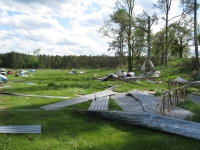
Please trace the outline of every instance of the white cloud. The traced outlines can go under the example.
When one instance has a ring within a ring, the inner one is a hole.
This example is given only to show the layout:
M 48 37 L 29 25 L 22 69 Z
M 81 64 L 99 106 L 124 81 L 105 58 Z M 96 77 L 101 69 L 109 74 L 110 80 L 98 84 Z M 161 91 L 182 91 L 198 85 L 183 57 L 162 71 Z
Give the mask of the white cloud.
M 108 46 L 107 41 L 111 40 L 104 37 L 96 32 L 102 27 L 104 20 L 108 18 L 108 15 L 114 11 L 115 0 L 45 0 L 0 0 L 0 41 L 1 53 L 13 51 L 24 53 L 32 53 L 34 49 L 41 48 L 41 54 L 56 55 L 100 55 L 104 54 L 113 55 L 115 52 L 107 52 Z M 153 8 L 153 3 L 156 3 L 156 0 L 151 1 L 147 0 L 139 1 L 139 0 L 135 2 L 135 9 L 136 13 L 140 13 L 145 10 L 150 14 L 156 11 Z

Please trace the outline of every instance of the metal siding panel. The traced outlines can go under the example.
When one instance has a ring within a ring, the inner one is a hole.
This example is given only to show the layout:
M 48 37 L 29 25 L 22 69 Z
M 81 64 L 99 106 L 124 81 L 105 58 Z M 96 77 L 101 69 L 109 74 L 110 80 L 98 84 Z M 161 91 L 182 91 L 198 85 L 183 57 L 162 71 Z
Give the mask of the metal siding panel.
M 103 97 L 99 98 L 95 99 L 97 100 L 93 100 L 88 110 L 108 110 L 108 98 L 106 97 Z
M 127 94 L 118 94 L 120 93 L 116 94 L 110 97 L 112 98 L 112 99 L 116 101 L 121 108 L 125 111 L 134 112 L 144 112 L 144 109 L 141 103 L 142 102 L 137 101 L 134 97 L 126 95 Z
M 62 108 L 68 106 L 84 102 L 90 100 L 94 99 L 95 98 L 106 96 L 115 94 L 116 92 L 111 91 L 113 90 L 106 90 L 104 91 L 99 92 L 91 94 L 90 94 L 83 96 L 67 100 L 63 101 L 48 105 L 40 107 L 41 108 L 47 110 L 54 110 Z
M 122 111 L 96 111 L 78 110 L 74 110 L 80 113 L 82 113 L 94 116 L 103 118 L 120 122 L 130 124 L 144 127 L 148 128 L 162 131 L 179 135 L 200 140 L 200 123 L 178 119 L 168 117 L 164 116 L 147 113 L 124 112 Z
M 157 102 L 158 103 L 156 98 L 155 96 L 141 91 L 135 90 L 131 91 L 128 93 L 130 94 L 141 102 L 146 112 L 153 113 L 157 106 Z
M 191 94 L 186 95 L 193 101 L 197 103 L 200 103 L 200 96 L 199 95 Z
M 0 133 L 41 133 L 41 125 L 9 125 L 7 126 L 0 126 Z

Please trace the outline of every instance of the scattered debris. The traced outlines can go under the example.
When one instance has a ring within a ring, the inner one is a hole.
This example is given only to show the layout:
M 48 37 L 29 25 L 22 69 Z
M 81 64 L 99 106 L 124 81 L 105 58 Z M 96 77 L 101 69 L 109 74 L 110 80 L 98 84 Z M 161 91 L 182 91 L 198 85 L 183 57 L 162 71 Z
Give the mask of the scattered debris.
M 70 71 L 69 74 L 76 74 L 76 71 L 74 70 L 72 71 Z
M 16 71 L 15 76 L 16 77 L 21 76 L 24 77 L 22 76 L 27 76 L 27 73 L 32 72 L 36 73 L 36 70 L 35 69 L 31 69 L 26 71 L 24 70 L 20 70 Z
M 154 110 L 159 102 L 160 97 L 156 97 L 153 95 L 146 92 L 139 91 L 135 90 L 131 91 L 126 94 L 127 93 L 118 93 L 114 95 L 111 96 L 112 99 L 116 101 L 121 108 L 125 111 L 132 112 L 147 112 L 154 113 L 155 110 Z M 184 119 L 193 115 L 193 113 L 189 111 L 179 107 L 175 106 L 176 107 L 172 108 L 167 112 L 162 115 L 168 116 L 179 119 Z M 147 101 L 139 98 L 146 97 Z M 148 104 L 152 106 L 148 108 Z M 143 95 L 144 93 L 146 95 Z M 141 93 L 142 95 L 140 95 Z
M 72 69 L 73 70 L 68 73 L 71 74 L 76 74 L 76 72 L 77 74 L 76 70 Z M 85 72 L 85 70 L 81 70 L 83 71 L 77 72 L 80 74 L 84 74 Z
M 144 62 L 141 68 L 142 75 L 139 76 L 144 77 L 153 76 L 158 77 L 160 73 L 160 71 L 156 71 L 154 66 L 152 62 L 153 61 L 148 60 Z
M 135 80 L 136 80 L 153 79 L 158 78 L 160 73 L 160 71 L 156 71 L 154 66 L 152 62 L 149 60 L 145 62 L 141 68 L 142 74 L 143 75 L 137 76 L 136 76 L 134 72 L 126 72 L 122 70 L 119 68 L 116 69 L 116 73 L 110 73 L 109 75 L 102 77 L 96 79 L 100 81 L 115 80 L 120 80 L 128 82 L 128 81 Z M 150 67 L 146 67 L 146 63 L 148 63 Z
M 0 82 L 4 82 L 8 81 L 8 80 L 7 76 L 0 74 Z
M 116 93 L 110 96 L 114 100 L 118 103 L 118 105 L 125 111 L 108 111 L 107 107 L 108 107 L 107 103 L 109 103 L 103 99 L 97 99 L 93 101 L 88 110 L 83 110 L 75 109 L 77 112 L 95 116 L 124 123 L 126 123 L 158 130 L 176 134 L 183 136 L 192 138 L 200 140 L 200 123 L 196 123 L 190 121 L 182 120 L 195 114 L 185 109 L 176 106 L 176 102 L 177 103 L 185 98 L 185 91 L 188 85 L 169 91 L 164 92 L 161 97 L 155 97 L 154 95 L 144 92 L 136 90 L 131 91 L 127 93 Z M 172 91 L 173 95 L 170 93 Z
M 41 125 L 8 125 L 6 126 L 0 126 L 0 133 L 41 133 Z
M 63 101 L 48 105 L 40 107 L 41 108 L 47 110 L 55 110 L 60 109 L 64 107 L 80 103 L 91 100 L 95 97 L 98 98 L 98 97 L 102 97 L 112 95 L 116 93 L 109 89 L 99 92 L 91 94 L 86 95 L 71 99 Z
M 197 79 L 200 79 L 200 70 L 197 76 Z
M 81 71 L 78 73 L 81 74 L 85 73 L 85 70 Z
M 153 77 L 148 76 L 146 77 L 140 77 L 142 76 L 138 77 L 140 76 L 129 77 L 119 78 L 116 74 L 112 73 L 111 72 L 108 76 L 104 76 L 104 77 L 97 78 L 98 81 L 102 81 L 113 80 L 118 80 L 127 82 L 132 81 L 147 80 L 147 79 L 154 80 L 158 78 L 160 77 L 155 77 L 157 76 Z
M 177 86 L 175 87 L 186 85 L 195 86 L 200 85 L 200 81 L 188 81 L 180 77 L 177 77 L 177 78 L 173 80 L 171 79 L 168 80 L 168 84 L 171 86 L 175 86 L 173 87 Z
M 11 70 L 10 69 L 7 73 L 8 75 L 13 74 L 15 73 Z
M 116 71 L 116 77 L 121 78 L 134 77 L 135 75 L 135 73 L 133 72 L 126 72 L 122 70 L 119 68 L 117 68 Z
M 77 112 L 102 118 L 115 121 L 133 125 L 140 126 L 156 130 L 162 131 L 179 135 L 195 139 L 200 140 L 200 123 L 178 119 L 172 118 L 170 117 L 153 114 L 147 113 L 125 112 L 121 111 L 111 111 L 91 110 L 85 110 L 73 109 Z
M 93 100 L 88 110 L 108 110 L 108 97 L 101 97 L 99 98 L 95 98 L 97 99 Z
M 56 96 L 47 96 L 35 95 L 21 94 L 14 93 L 4 92 L 5 93 L 0 93 L 0 94 L 9 95 L 18 96 L 31 97 L 45 98 L 56 98 L 67 99 L 71 97 Z
M 4 68 L 0 70 L 0 82 L 4 82 L 8 81 L 6 70 Z
M 7 75 L 6 70 L 4 68 L 0 70 L 0 75 L 8 76 Z
M 147 79 L 147 82 L 154 84 L 155 84 L 155 81 L 154 81 Z
M 140 101 L 145 111 L 146 112 L 150 113 L 154 113 L 154 112 L 156 108 L 158 103 L 157 99 L 154 95 L 150 94 L 137 90 L 134 90 L 127 93 L 131 95 L 134 97 L 139 101 Z
M 35 83 L 30 82 L 26 82 L 27 85 L 34 85 Z
M 188 96 L 192 101 L 196 103 L 200 103 L 200 95 L 192 94 L 188 94 Z
M 131 112 L 145 112 L 144 108 L 143 107 L 141 102 L 139 101 L 134 97 L 125 93 L 118 93 L 116 94 L 111 96 L 112 99 L 117 102 L 117 103 L 124 111 Z
M 188 81 L 180 77 L 177 77 L 174 81 L 183 83 L 187 83 Z

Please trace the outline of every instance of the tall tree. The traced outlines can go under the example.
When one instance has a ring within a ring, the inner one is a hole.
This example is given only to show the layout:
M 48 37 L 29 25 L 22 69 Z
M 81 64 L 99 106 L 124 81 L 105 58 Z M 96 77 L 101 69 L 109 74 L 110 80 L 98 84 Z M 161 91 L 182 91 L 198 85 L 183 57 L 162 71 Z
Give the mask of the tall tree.
M 200 69 L 199 59 L 198 46 L 197 28 L 197 10 L 199 7 L 199 3 L 198 5 L 197 0 L 181 0 L 181 2 L 183 9 L 184 12 L 189 15 L 193 14 L 194 22 L 194 39 L 195 55 L 195 62 L 196 64 L 195 69 L 198 70 Z
M 166 47 L 165 52 L 165 64 L 167 67 L 168 55 L 168 50 L 169 46 L 168 39 L 168 30 L 169 18 L 169 14 L 171 7 L 172 1 L 174 0 L 158 0 L 157 3 L 159 4 L 154 4 L 154 7 L 159 8 L 164 14 L 165 12 L 165 36 L 166 34 L 165 39 L 165 43 Z
M 115 7 L 116 11 L 111 15 L 110 14 L 111 19 L 110 21 L 106 21 L 104 24 L 104 27 L 100 29 L 100 32 L 103 33 L 104 36 L 115 38 L 115 41 L 121 42 L 122 43 L 118 45 L 121 46 L 121 51 L 123 47 L 123 41 L 126 42 L 127 46 L 128 62 L 128 71 L 132 71 L 132 57 L 133 43 L 132 39 L 133 33 L 133 28 L 135 28 L 131 25 L 133 25 L 134 15 L 133 8 L 134 10 L 134 0 L 116 0 L 116 4 Z M 121 30 L 113 28 L 110 22 L 118 23 Z M 122 40 L 117 39 L 118 36 L 119 38 L 121 33 L 123 35 Z
M 147 34 L 147 39 L 146 37 L 147 45 L 147 59 L 150 60 L 151 58 L 151 36 L 152 32 L 151 31 L 151 26 L 155 23 L 153 22 L 157 22 L 158 20 L 157 15 L 155 13 L 151 16 L 150 16 L 144 11 L 143 10 L 143 14 L 139 14 L 135 19 L 137 20 L 135 22 L 134 20 L 134 25 L 135 27 L 140 29 L 144 32 L 146 33 L 143 35 Z
M 114 12 L 114 13 L 110 15 L 111 21 L 112 21 L 119 24 L 119 28 L 118 32 L 117 41 L 119 43 L 118 45 L 119 49 L 119 53 L 123 54 L 124 42 L 124 37 L 125 25 L 128 20 L 128 17 L 126 13 L 123 9 L 118 9 L 118 10 Z
M 173 29 L 176 28 L 178 29 L 174 31 L 176 31 L 175 34 L 173 34 L 171 35 L 176 37 L 172 37 L 173 39 L 173 41 L 171 45 L 171 50 L 172 54 L 176 55 L 177 53 L 179 58 L 182 58 L 184 53 L 187 53 L 188 55 L 189 47 L 189 42 L 193 39 L 192 36 L 192 32 L 191 28 L 189 28 L 185 26 L 183 25 L 185 24 L 179 24 L 180 23 L 175 22 L 170 25 L 171 29 L 170 27 L 171 30 L 169 34 L 170 34 L 172 30 L 172 34 L 173 32 Z M 178 27 L 177 26 L 177 25 L 178 23 Z
M 152 37 L 152 51 L 154 60 L 157 60 L 157 63 L 164 64 L 165 48 L 165 30 L 163 29 L 159 31 L 154 35 Z

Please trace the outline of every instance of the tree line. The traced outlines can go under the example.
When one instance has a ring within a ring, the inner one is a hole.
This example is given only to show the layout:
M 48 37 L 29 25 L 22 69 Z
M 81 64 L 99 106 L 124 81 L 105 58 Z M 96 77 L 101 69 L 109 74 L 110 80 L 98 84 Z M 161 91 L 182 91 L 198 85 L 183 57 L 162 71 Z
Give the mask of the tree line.
M 40 49 L 35 50 L 33 55 L 22 54 L 14 52 L 4 54 L 0 54 L 0 66 L 7 68 L 46 68 L 57 69 L 64 68 L 62 69 L 83 68 L 112 68 L 127 64 L 128 68 L 128 71 L 131 72 L 134 66 L 143 63 L 146 59 L 150 59 L 154 64 L 159 65 L 159 64 L 167 66 L 168 61 L 174 59 L 186 57 L 190 57 L 190 47 L 195 46 L 194 56 L 195 60 L 194 69 L 198 70 L 200 67 L 198 45 L 200 42 L 200 27 L 197 23 L 197 15 L 196 13 L 199 6 L 196 0 L 180 0 L 181 12 L 175 16 L 169 16 L 171 9 L 172 2 L 177 0 L 157 0 L 157 3 L 153 5 L 154 8 L 164 12 L 162 18 L 158 18 L 156 14 L 149 14 L 144 10 L 142 14 L 135 15 L 134 9 L 135 7 L 134 0 L 116 0 L 115 7 L 113 13 L 109 14 L 109 19 L 105 21 L 103 27 L 99 31 L 104 36 L 112 38 L 112 42 L 108 42 L 109 46 L 108 50 L 115 50 L 115 56 L 109 56 L 105 55 L 97 56 L 61 56 L 39 55 Z M 165 23 L 161 29 L 155 33 L 153 33 L 152 28 L 153 24 L 157 23 L 158 19 L 162 19 Z
M 123 63 L 124 64 L 126 64 L 126 59 L 125 57 L 121 58 L 116 56 L 109 56 L 105 55 L 97 56 L 87 56 L 83 55 L 77 56 L 73 55 L 67 56 L 61 56 L 55 55 L 57 56 L 49 55 L 31 55 L 14 52 L 8 52 L 10 53 L 0 54 L 0 66 L 6 68 L 11 68 L 15 69 L 20 68 L 20 69 L 27 68 L 32 68 L 53 69 L 70 69 L 77 68 L 75 69 L 84 68 L 89 68 L 93 69 L 104 68 L 115 68 L 119 66 Z

